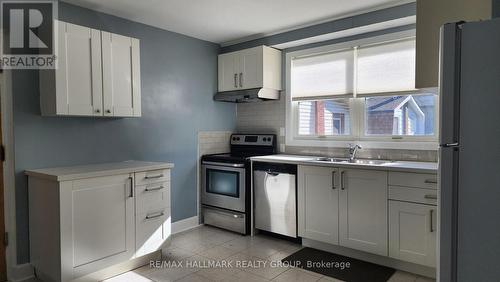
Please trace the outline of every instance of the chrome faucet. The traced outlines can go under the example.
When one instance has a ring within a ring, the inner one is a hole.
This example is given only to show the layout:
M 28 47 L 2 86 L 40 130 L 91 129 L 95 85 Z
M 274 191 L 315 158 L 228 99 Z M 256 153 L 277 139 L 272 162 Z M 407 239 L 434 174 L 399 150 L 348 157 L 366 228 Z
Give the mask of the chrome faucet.
M 356 155 L 358 149 L 362 149 L 361 146 L 360 146 L 356 144 L 349 144 L 349 162 L 353 162 L 355 161 Z

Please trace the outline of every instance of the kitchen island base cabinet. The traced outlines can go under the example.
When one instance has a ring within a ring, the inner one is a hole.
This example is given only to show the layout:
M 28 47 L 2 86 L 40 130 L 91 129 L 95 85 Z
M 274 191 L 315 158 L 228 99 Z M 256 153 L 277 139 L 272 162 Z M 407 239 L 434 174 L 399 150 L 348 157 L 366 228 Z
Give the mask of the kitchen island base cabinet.
M 144 176 L 142 170 L 134 171 L 134 162 L 124 162 L 115 164 L 88 166 L 27 171 L 29 190 L 30 248 L 32 264 L 38 277 L 44 281 L 70 281 L 94 276 L 99 272 L 117 274 L 112 268 L 117 265 L 122 265 L 119 269 L 123 272 L 133 269 L 126 269 L 127 265 L 137 267 L 137 259 L 158 252 L 169 243 L 171 231 L 170 216 L 170 172 L 167 164 L 136 162 L 140 168 L 151 166 L 164 175 L 163 179 L 149 179 L 150 183 L 140 186 L 135 185 L 136 179 Z M 150 209 L 144 208 L 143 200 L 153 193 L 158 199 Z
M 298 232 L 299 236 L 331 244 L 338 244 L 339 240 L 338 235 L 338 209 L 339 193 L 337 177 L 339 171 L 337 168 L 323 167 L 299 166 L 298 171 Z
M 387 235 L 388 231 L 387 216 L 387 172 L 371 170 L 349 169 L 340 169 L 341 184 L 339 206 L 339 240 L 341 246 L 347 247 L 384 256 L 387 256 Z
M 435 267 L 436 263 L 436 206 L 391 200 L 389 203 L 389 256 L 398 259 L 418 264 Z

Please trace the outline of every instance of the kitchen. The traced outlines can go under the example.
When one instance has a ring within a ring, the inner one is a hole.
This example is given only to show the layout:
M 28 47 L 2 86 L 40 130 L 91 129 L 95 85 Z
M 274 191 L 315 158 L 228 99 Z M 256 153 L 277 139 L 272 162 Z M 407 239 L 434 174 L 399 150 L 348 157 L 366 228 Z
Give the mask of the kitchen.
M 493 189 L 498 183 L 493 159 L 499 151 L 487 141 L 495 137 L 496 74 L 500 71 L 495 56 L 498 1 L 434 1 L 426 0 L 408 1 L 362 0 L 350 1 L 223 3 L 148 2 L 146 6 L 130 1 L 67 0 L 49 1 L 52 9 L 31 7 L 26 37 L 9 35 L 11 52 L 18 41 L 38 39 L 37 48 L 44 49 L 45 31 L 54 31 L 50 49 L 57 53 L 57 68 L 18 69 L 5 65 L 2 74 L 2 140 L 4 148 L 3 181 L 5 246 L 0 251 L 0 281 L 358 281 L 495 281 L 499 275 L 494 267 L 499 251 L 495 219 L 500 210 L 493 204 L 499 195 Z M 2 0 L 3 9 L 10 9 L 10 26 L 14 25 L 22 7 Z M 52 21 L 35 24 L 36 10 Z M 288 7 L 279 18 L 275 14 L 283 5 Z M 483 193 L 473 192 L 477 184 Z M 477 92 L 485 99 L 473 98 Z

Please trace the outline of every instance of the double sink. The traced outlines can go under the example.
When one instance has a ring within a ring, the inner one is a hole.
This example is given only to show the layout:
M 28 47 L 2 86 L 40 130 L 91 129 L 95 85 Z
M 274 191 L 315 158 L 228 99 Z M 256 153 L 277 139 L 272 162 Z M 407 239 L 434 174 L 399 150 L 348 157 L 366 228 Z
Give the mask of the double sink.
M 390 163 L 394 162 L 393 161 L 387 160 L 381 160 L 361 159 L 357 159 L 351 160 L 347 158 L 338 158 L 322 157 L 318 157 L 312 160 L 316 161 L 328 163 L 349 163 L 353 164 L 374 165 L 384 165 Z

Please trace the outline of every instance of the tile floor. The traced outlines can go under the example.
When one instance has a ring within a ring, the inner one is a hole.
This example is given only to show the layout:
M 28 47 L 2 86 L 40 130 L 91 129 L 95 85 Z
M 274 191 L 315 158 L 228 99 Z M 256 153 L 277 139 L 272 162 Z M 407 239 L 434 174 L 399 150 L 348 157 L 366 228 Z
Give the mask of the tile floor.
M 152 267 L 148 265 L 109 279 L 105 282 L 143 282 L 156 281 L 160 282 L 175 281 L 185 282 L 208 281 L 246 281 L 250 282 L 269 281 L 284 281 L 288 282 L 297 281 L 305 282 L 312 281 L 341 281 L 312 272 L 293 267 L 273 264 L 300 249 L 300 245 L 266 236 L 260 235 L 253 237 L 240 235 L 209 226 L 202 226 L 174 236 L 170 248 L 168 248 L 163 262 L 157 262 L 157 267 Z M 434 280 L 405 272 L 397 271 L 389 281 L 394 282 L 430 282 Z M 227 268 L 221 265 L 209 265 L 209 262 L 228 262 Z M 174 262 L 182 262 L 182 267 L 172 267 Z M 239 262 L 253 263 L 253 265 L 243 265 Z M 170 263 L 170 267 L 166 264 Z

